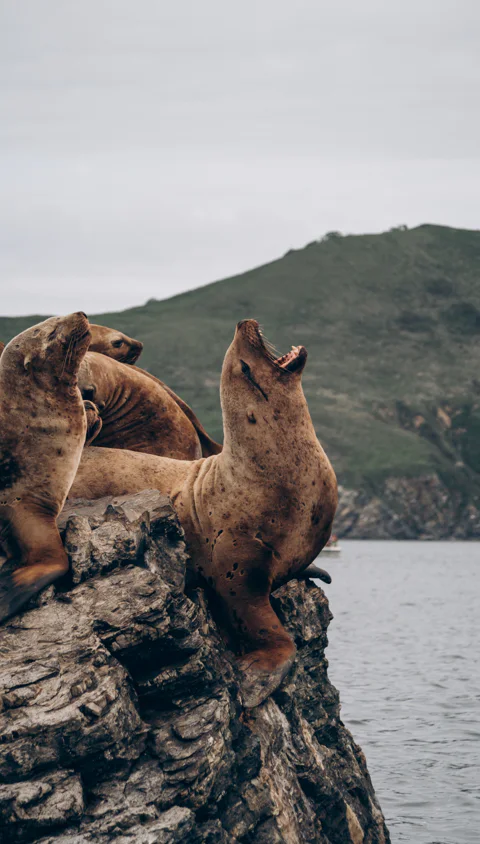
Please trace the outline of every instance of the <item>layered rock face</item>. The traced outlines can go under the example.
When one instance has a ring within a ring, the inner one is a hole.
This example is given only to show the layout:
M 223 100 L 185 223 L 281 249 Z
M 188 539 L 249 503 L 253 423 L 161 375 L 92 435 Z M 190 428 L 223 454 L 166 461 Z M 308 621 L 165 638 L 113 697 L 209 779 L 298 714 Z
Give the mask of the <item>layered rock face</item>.
M 390 840 L 367 770 L 365 757 L 340 719 L 339 695 L 328 679 L 325 652 L 330 612 L 324 592 L 312 583 L 290 582 L 272 595 L 273 606 L 296 641 L 299 656 L 282 687 L 258 708 L 246 711 L 240 704 L 233 658 L 211 614 L 203 589 L 184 587 L 187 560 L 182 533 L 168 499 L 153 491 L 129 497 L 70 505 L 61 520 L 72 569 L 69 581 L 45 591 L 31 608 L 0 628 L 0 842 L 55 844 L 170 844 L 188 842 L 264 844 L 315 842 L 322 844 L 380 844 Z
M 374 416 L 386 424 L 399 427 L 410 435 L 428 442 L 436 454 L 438 470 L 407 476 L 388 476 L 374 493 L 364 490 L 339 488 L 339 505 L 336 516 L 335 529 L 340 536 L 358 539 L 480 540 L 480 404 L 473 394 L 479 390 L 476 384 L 472 393 L 460 394 L 442 402 L 416 406 L 399 400 L 392 406 L 376 406 Z
M 381 494 L 375 495 L 339 487 L 339 501 L 334 530 L 342 537 L 354 539 L 437 540 L 480 540 L 480 510 L 472 500 L 465 499 L 460 490 L 449 489 L 436 473 L 414 478 L 389 477 L 384 483 Z

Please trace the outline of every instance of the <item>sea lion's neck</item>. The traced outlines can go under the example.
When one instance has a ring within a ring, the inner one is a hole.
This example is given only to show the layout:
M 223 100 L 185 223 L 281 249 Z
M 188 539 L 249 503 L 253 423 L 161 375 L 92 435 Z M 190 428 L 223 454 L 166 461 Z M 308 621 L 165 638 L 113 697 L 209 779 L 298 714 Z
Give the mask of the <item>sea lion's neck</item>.
M 300 465 L 296 457 L 301 452 L 303 461 L 309 451 L 315 453 L 318 448 L 318 442 L 303 391 L 300 384 L 293 390 L 288 402 L 270 397 L 268 405 L 257 405 L 248 416 L 246 412 L 242 416 L 240 424 L 232 424 L 226 413 L 224 417 L 224 442 L 221 465 L 226 467 L 231 465 L 238 475 L 240 469 L 246 476 L 271 480 L 280 468 L 288 470 L 294 479 L 298 473 L 296 468 Z

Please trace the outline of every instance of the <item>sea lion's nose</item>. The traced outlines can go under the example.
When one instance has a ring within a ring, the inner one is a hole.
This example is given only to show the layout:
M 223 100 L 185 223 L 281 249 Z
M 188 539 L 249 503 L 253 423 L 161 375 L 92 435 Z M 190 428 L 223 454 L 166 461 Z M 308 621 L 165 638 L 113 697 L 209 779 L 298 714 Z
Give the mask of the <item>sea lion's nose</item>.
M 258 328 L 258 323 L 255 319 L 249 318 L 242 320 L 238 322 L 236 327 L 238 331 L 239 330 L 245 325 L 249 323 L 253 325 L 256 328 Z

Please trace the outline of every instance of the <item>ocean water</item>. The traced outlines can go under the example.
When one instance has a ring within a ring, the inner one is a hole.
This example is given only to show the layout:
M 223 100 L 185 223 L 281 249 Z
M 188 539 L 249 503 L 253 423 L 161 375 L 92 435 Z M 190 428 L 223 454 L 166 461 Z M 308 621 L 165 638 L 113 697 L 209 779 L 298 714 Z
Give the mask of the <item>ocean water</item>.
M 370 774 L 394 842 L 413 844 L 480 844 L 480 543 L 446 543 L 343 541 L 340 558 L 321 554 L 318 562 L 332 574 L 332 585 L 324 586 L 334 618 L 329 629 L 329 677 L 340 691 L 343 719 L 366 754 Z

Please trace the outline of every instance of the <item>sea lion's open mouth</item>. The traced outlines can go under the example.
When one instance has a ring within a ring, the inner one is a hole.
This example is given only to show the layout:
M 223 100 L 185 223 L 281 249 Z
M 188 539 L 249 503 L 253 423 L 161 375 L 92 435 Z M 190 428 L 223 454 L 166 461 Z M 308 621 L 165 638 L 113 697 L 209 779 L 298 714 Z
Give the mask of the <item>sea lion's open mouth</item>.
M 307 349 L 303 346 L 292 346 L 291 351 L 282 356 L 277 356 L 278 354 L 272 345 L 264 337 L 257 321 L 252 319 L 241 320 L 237 325 L 237 329 L 242 329 L 244 334 L 253 347 L 261 349 L 267 359 L 273 364 L 285 372 L 292 373 L 302 369 L 305 363 L 307 356 Z
M 307 354 L 305 347 L 301 346 L 292 346 L 292 350 L 281 357 L 275 359 L 274 363 L 281 368 L 290 372 L 295 372 L 304 364 Z
M 137 360 L 141 354 L 142 348 L 132 348 L 125 357 L 125 363 L 130 364 L 134 364 Z

